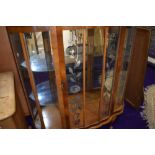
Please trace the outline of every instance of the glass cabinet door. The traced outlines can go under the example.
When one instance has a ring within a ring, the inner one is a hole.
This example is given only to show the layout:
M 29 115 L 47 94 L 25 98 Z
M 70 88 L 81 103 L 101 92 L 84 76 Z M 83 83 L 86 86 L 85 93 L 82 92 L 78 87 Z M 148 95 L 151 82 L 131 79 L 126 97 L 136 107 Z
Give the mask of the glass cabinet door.
M 92 125 L 109 116 L 109 112 L 110 98 L 112 88 L 112 84 L 114 73 L 114 68 L 116 59 L 119 31 L 119 27 L 111 27 L 108 32 L 107 44 L 106 65 L 104 91 L 104 95 L 102 96 L 101 94 L 102 78 L 104 56 L 105 38 L 105 29 L 99 27 L 95 28 L 83 29 L 67 30 L 63 30 L 63 42 L 66 71 L 67 82 L 68 88 L 68 98 L 71 128 L 87 127 Z M 103 98 L 101 103 L 101 95 Z
M 14 33 L 9 33 L 11 44 L 12 42 L 12 46 L 17 63 L 19 69 L 25 92 L 33 118 L 35 123 L 35 127 L 38 128 L 43 128 L 44 124 L 46 128 L 62 128 L 61 123 L 61 118 L 57 94 L 57 90 L 55 76 L 55 69 L 51 52 L 50 41 L 50 36 L 49 31 L 44 31 L 46 32 L 36 32 Z M 41 121 L 42 118 L 42 123 Z

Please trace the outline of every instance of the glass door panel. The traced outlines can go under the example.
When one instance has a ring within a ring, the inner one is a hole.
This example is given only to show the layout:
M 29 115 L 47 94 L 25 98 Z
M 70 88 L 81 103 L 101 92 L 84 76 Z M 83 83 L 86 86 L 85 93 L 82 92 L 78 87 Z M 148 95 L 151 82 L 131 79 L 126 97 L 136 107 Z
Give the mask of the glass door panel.
M 121 106 L 123 102 L 123 98 L 125 89 L 125 85 L 127 77 L 127 74 L 129 63 L 132 47 L 133 46 L 134 34 L 135 31 L 133 30 L 135 30 L 134 27 L 129 27 L 128 29 L 127 27 L 127 31 L 126 38 L 124 48 L 124 53 L 122 63 L 122 68 L 119 76 L 119 80 L 117 89 L 116 94 L 116 100 L 114 106 L 115 104 L 115 108 L 114 109 L 116 110 Z
M 38 128 L 42 127 L 41 126 L 40 118 L 38 116 L 37 118 L 38 112 L 35 102 L 30 98 L 29 98 L 27 94 L 30 94 L 32 92 L 32 88 L 31 86 L 29 77 L 27 68 L 26 67 L 26 63 L 25 66 L 22 65 L 25 60 L 23 53 L 22 45 L 21 44 L 20 37 L 18 33 L 10 33 L 9 35 L 11 44 L 12 46 L 13 54 L 14 54 L 17 65 L 17 66 L 19 70 L 20 75 L 24 89 L 23 88 L 28 104 L 29 102 L 30 111 L 31 109 L 33 119 L 36 120 L 37 120 L 37 124 L 34 125 Z
M 109 27 L 108 36 L 107 35 L 108 40 L 107 41 L 108 45 L 107 46 L 106 55 L 105 76 L 103 92 L 101 100 L 101 119 L 106 119 L 110 114 L 110 104 L 112 89 L 114 77 L 114 73 L 115 65 L 117 57 L 117 52 L 119 36 L 119 27 Z
M 88 29 L 86 30 L 87 34 L 86 41 L 86 47 L 88 47 L 86 51 L 86 61 L 85 59 L 86 67 L 86 87 L 85 106 L 85 126 L 88 126 L 94 123 L 97 123 L 99 119 L 99 106 L 101 91 L 102 72 L 103 60 L 103 49 L 104 33 L 103 28 L 95 28 L 93 29 Z
M 65 61 L 66 71 L 68 90 L 68 99 L 70 118 L 70 124 L 71 128 L 78 128 L 83 126 L 83 77 L 82 79 L 83 73 L 83 38 L 83 34 L 82 30 L 64 30 L 63 33 L 63 39 L 64 51 Z

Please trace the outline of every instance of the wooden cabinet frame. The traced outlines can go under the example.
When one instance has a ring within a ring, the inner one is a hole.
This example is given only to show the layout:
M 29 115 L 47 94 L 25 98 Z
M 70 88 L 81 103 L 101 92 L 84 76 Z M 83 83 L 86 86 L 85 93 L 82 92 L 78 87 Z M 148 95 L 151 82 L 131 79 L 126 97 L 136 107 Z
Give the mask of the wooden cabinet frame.
M 126 85 L 126 90 L 124 95 L 127 102 L 135 108 L 139 108 L 144 99 L 144 84 L 145 74 L 147 67 L 148 52 L 149 50 L 151 35 L 151 30 L 147 28 L 143 27 L 137 27 L 135 31 L 135 36 L 134 41 L 131 58 L 132 60 L 130 63 L 129 68 L 127 80 Z
M 118 51 L 115 64 L 114 77 L 113 85 L 112 89 L 112 93 L 110 101 L 111 113 L 109 117 L 103 120 L 101 119 L 100 112 L 100 106 L 102 99 L 102 94 L 101 96 L 98 109 L 99 113 L 98 117 L 98 121 L 93 124 L 91 124 L 87 126 L 85 124 L 85 106 L 86 78 L 85 80 L 86 74 L 85 70 L 86 66 L 86 45 L 85 47 L 86 39 L 86 29 L 90 29 L 98 27 L 99 26 L 62 26 L 40 27 L 27 27 L 23 26 L 25 27 L 7 27 L 7 31 L 10 32 L 17 32 L 19 33 L 23 51 L 29 75 L 31 85 L 34 95 L 38 112 L 41 122 L 42 128 L 46 128 L 43 120 L 42 111 L 40 107 L 38 98 L 37 91 L 34 81 L 33 73 L 32 73 L 30 65 L 29 58 L 27 54 L 27 51 L 23 34 L 25 32 L 29 32 L 50 31 L 50 35 L 51 51 L 53 58 L 55 70 L 56 79 L 56 83 L 57 87 L 59 108 L 61 116 L 62 126 L 62 128 L 70 128 L 70 114 L 69 110 L 67 88 L 68 88 L 66 80 L 66 72 L 64 58 L 64 52 L 62 31 L 65 30 L 69 30 L 82 29 L 83 31 L 83 86 L 83 128 L 96 128 L 108 123 L 109 122 L 113 121 L 117 116 L 123 112 L 123 103 L 120 109 L 116 110 L 114 110 L 114 108 L 116 92 L 118 86 L 119 76 L 121 71 L 125 40 L 126 36 L 126 31 L 127 31 L 126 27 L 121 27 L 120 29 L 119 42 Z M 101 94 L 105 93 L 103 88 L 105 80 L 105 74 L 106 56 L 107 48 L 105 45 L 104 49 L 102 74 L 101 93 Z M 107 45 L 108 43 L 108 35 L 109 27 L 104 27 L 100 26 L 104 33 L 104 44 Z

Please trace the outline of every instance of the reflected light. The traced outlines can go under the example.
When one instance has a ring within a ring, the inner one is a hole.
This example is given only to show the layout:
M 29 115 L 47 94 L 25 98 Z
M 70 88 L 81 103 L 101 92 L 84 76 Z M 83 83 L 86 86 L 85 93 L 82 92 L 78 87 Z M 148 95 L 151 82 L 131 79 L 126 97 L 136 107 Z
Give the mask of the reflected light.
M 39 101 L 43 99 L 43 94 L 42 96 L 39 92 L 38 97 Z
M 37 67 L 32 61 L 31 65 L 31 69 L 32 71 L 36 71 L 37 69 Z

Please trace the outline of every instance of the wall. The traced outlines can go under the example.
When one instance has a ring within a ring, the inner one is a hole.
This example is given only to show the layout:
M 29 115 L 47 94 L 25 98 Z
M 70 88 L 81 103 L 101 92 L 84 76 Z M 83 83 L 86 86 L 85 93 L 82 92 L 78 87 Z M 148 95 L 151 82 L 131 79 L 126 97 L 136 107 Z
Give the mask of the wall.
M 21 83 L 18 75 L 18 70 L 17 72 L 16 66 L 13 55 L 10 45 L 9 40 L 6 29 L 6 27 L 4 27 L 0 26 L 0 72 L 8 71 L 12 71 L 14 73 L 15 79 L 15 85 L 17 92 L 18 97 L 20 102 L 25 115 L 29 115 L 29 111 L 24 94 L 23 92 Z

